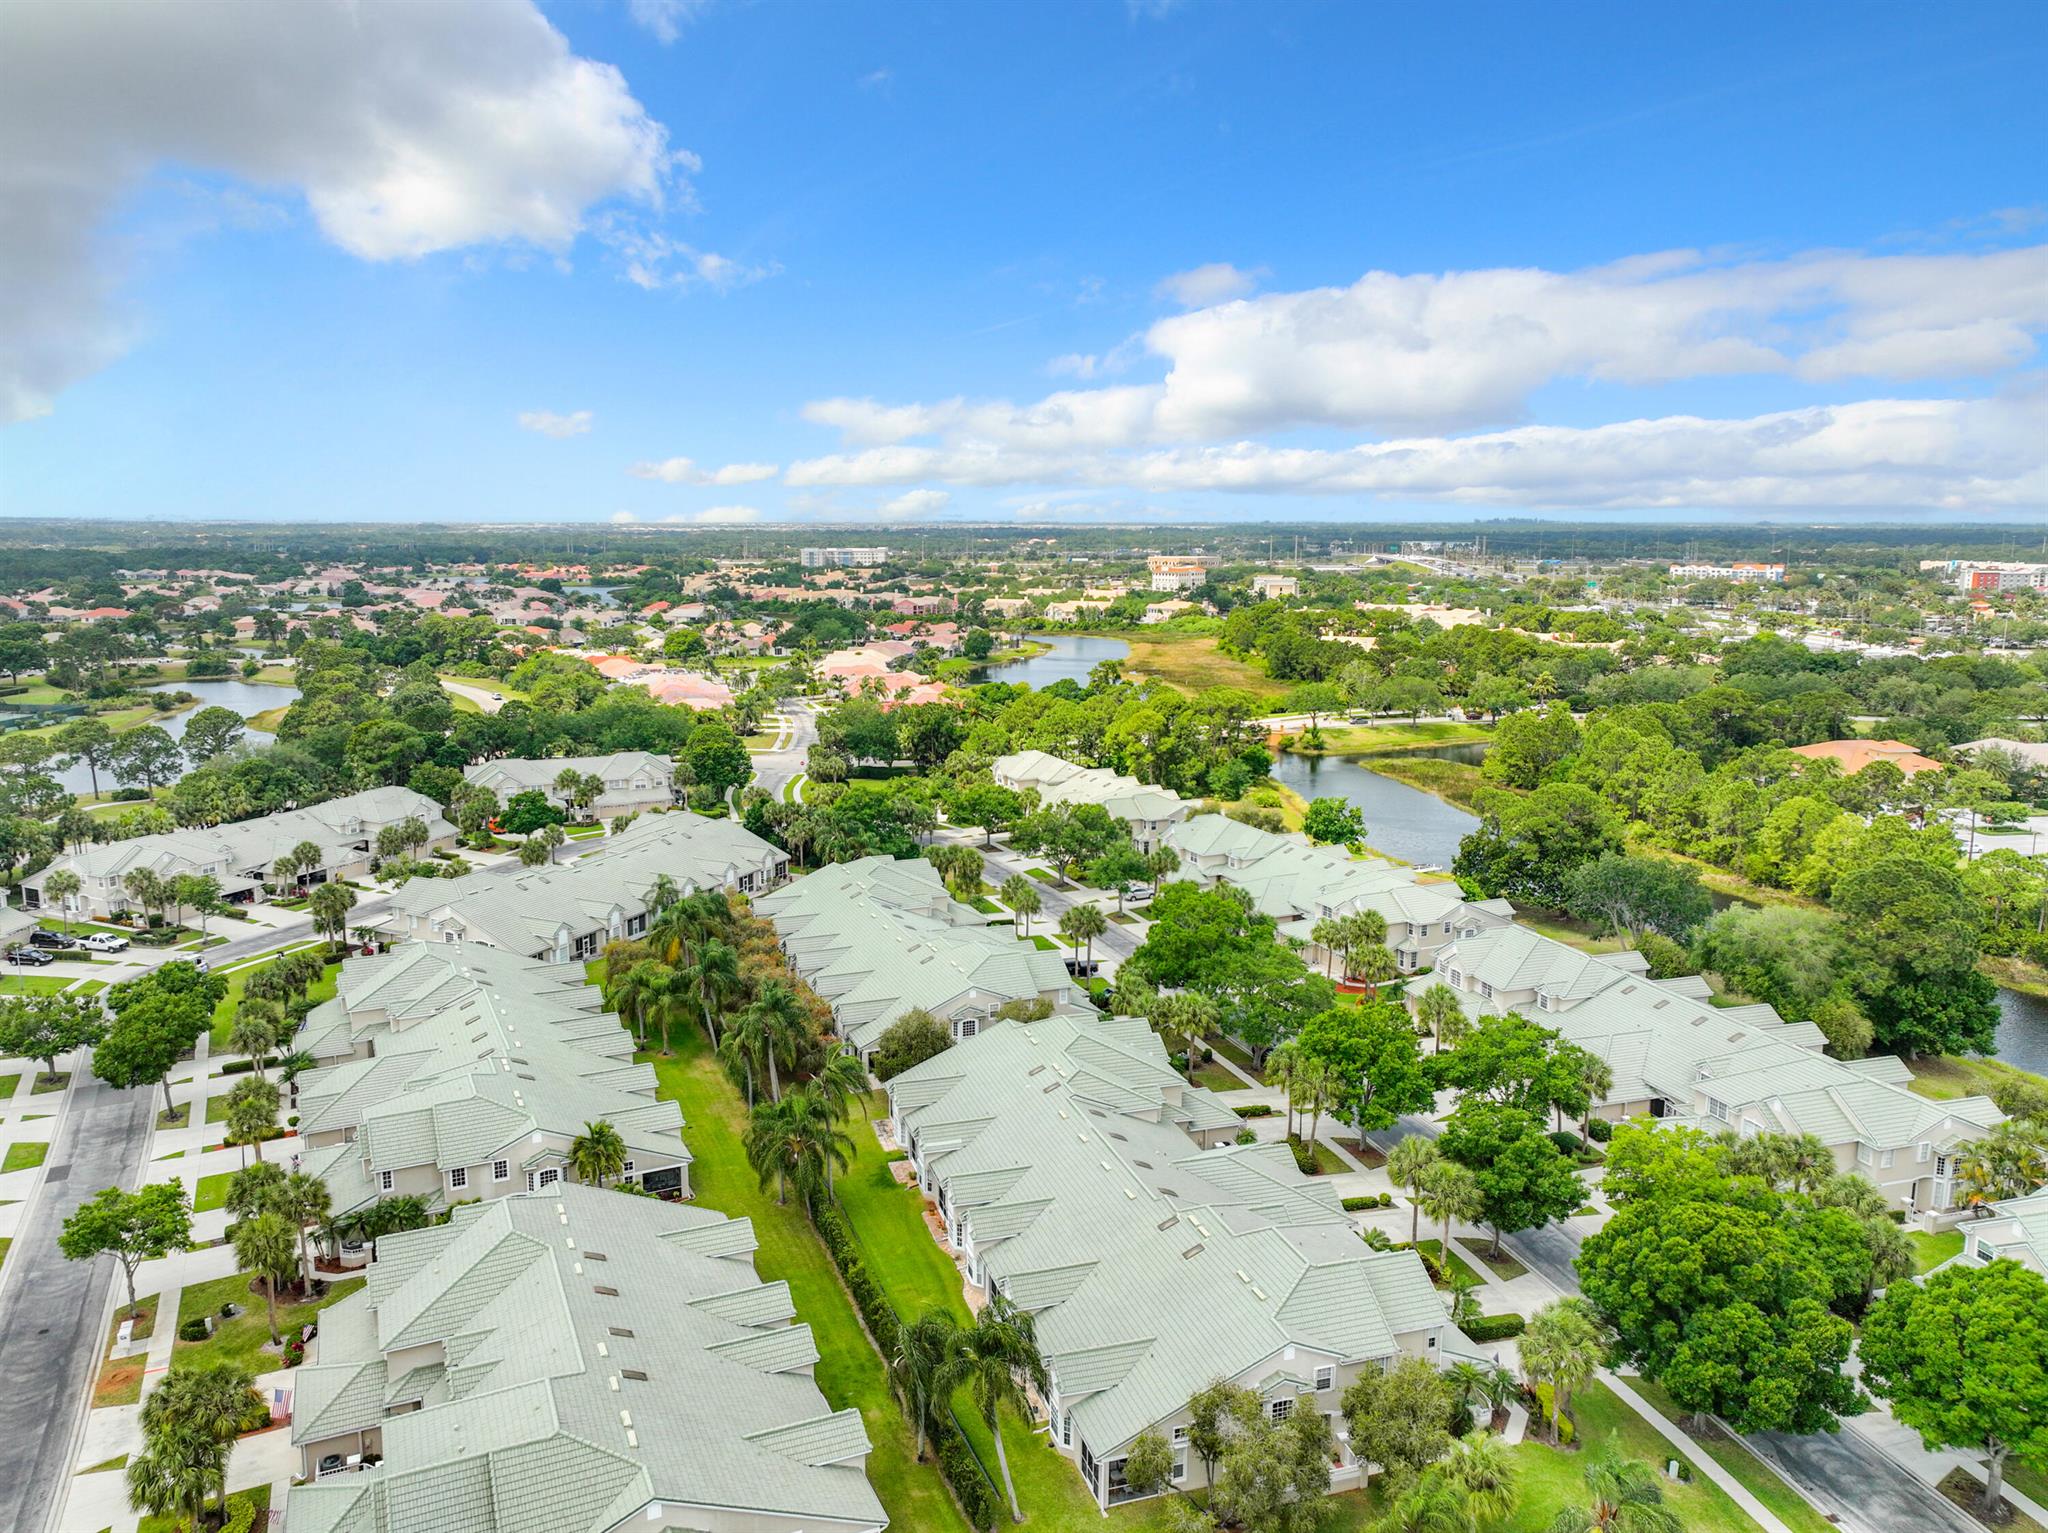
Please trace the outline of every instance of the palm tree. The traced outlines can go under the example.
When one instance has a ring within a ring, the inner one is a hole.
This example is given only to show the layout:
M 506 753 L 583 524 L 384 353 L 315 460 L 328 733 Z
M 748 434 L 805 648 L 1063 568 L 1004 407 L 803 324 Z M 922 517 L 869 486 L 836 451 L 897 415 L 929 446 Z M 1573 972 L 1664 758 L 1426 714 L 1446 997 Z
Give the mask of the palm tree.
M 755 1104 L 755 1083 L 758 1067 L 770 1050 L 768 1026 L 765 1018 L 753 1005 L 728 1018 L 723 1038 L 719 1041 L 716 1051 L 729 1073 L 743 1079 L 749 1111 Z
M 1585 1093 L 1587 1104 L 1581 1123 L 1582 1137 L 1590 1140 L 1590 1124 L 1592 1111 L 1605 1101 L 1614 1084 L 1613 1070 L 1607 1061 L 1589 1051 L 1581 1051 L 1577 1059 L 1577 1085 Z M 1828 1165 L 1832 1166 L 1832 1156 Z
M 786 1204 L 792 1186 L 807 1200 L 822 1186 L 829 1193 L 834 1166 L 843 1171 L 850 1165 L 854 1142 L 840 1130 L 822 1095 L 807 1087 L 796 1090 L 779 1101 L 758 1104 L 752 1112 L 744 1138 L 744 1148 L 764 1193 L 773 1182 L 778 1188 L 778 1204 Z
M 719 1038 L 716 1016 L 724 1004 L 741 990 L 741 979 L 737 950 L 717 937 L 707 937 L 698 948 L 696 961 L 684 974 L 685 987 L 694 997 L 701 1008 L 704 1025 L 712 1043 L 716 1045 Z
M 1374 1526 L 1383 1533 L 1472 1533 L 1472 1526 L 1468 1520 L 1465 1495 L 1440 1466 L 1432 1466 L 1409 1484 L 1395 1500 L 1384 1517 Z
M 1458 1492 L 1465 1508 L 1469 1529 L 1506 1517 L 1516 1507 L 1517 1464 L 1512 1451 L 1502 1438 L 1477 1430 L 1455 1441 L 1441 1468 L 1449 1484 Z
M 607 999 L 621 1019 L 634 1029 L 638 1047 L 645 1049 L 646 1022 L 651 1012 L 676 983 L 676 972 L 666 964 L 653 959 L 644 959 L 630 966 L 613 984 Z
M 1968 1204 L 1981 1210 L 1987 1203 L 2026 1195 L 2048 1179 L 2048 1165 L 2044 1159 L 2038 1131 L 2017 1119 L 1996 1125 L 1985 1137 L 1959 1145 L 1955 1177 L 1957 1188 L 1965 1193 Z
M 1350 965 L 1353 976 L 1366 985 L 1372 996 L 1377 997 L 1380 987 L 1399 977 L 1399 969 L 1395 954 L 1383 943 L 1371 943 L 1354 950 Z
M 194 1529 L 199 1527 L 207 1494 L 218 1491 L 225 1508 L 227 1464 L 252 1394 L 253 1376 L 247 1367 L 227 1359 L 171 1370 L 143 1402 L 140 1422 L 146 1444 L 144 1452 L 130 1463 L 127 1479 L 131 1507 L 162 1515 L 190 1512 Z
M 1186 1054 L 1189 1083 L 1194 1085 L 1199 1041 L 1215 1023 L 1217 1016 L 1216 1004 L 1209 998 L 1193 992 L 1180 992 L 1153 997 L 1147 1018 L 1162 1034 L 1182 1041 Z
M 1071 945 L 1078 959 L 1085 942 L 1089 959 L 1092 963 L 1092 944 L 1094 939 L 1107 931 L 1108 920 L 1100 909 L 1090 904 L 1077 904 L 1069 908 L 1062 916 L 1058 926 L 1059 934 Z
M 1479 1218 L 1484 1211 L 1484 1199 L 1476 1177 L 1468 1168 L 1446 1160 L 1435 1167 L 1426 1175 L 1421 1186 L 1422 1208 L 1427 1217 L 1441 1221 L 1443 1230 L 1441 1250 L 1447 1269 L 1451 1253 L 1450 1242 L 1454 1221 L 1470 1222 Z
M 1333 977 L 1335 956 L 1343 944 L 1343 930 L 1341 918 L 1325 917 L 1315 923 L 1310 933 L 1311 941 L 1324 949 L 1326 957 L 1326 974 Z
M 165 1433 L 146 1439 L 146 1447 L 130 1459 L 124 1473 L 130 1509 L 157 1518 L 180 1519 L 196 1530 L 202 1526 L 207 1498 L 225 1475 L 227 1452 L 224 1445 L 191 1433 Z M 163 1392 L 161 1385 L 151 1398 Z
M 1589 1378 L 1605 1357 L 1606 1341 L 1586 1301 L 1576 1298 L 1562 1298 L 1539 1309 L 1530 1318 L 1519 1345 L 1521 1365 L 1532 1384 L 1548 1383 L 1552 1390 L 1552 1437 L 1558 1436 L 1558 1424 L 1567 1412 L 1572 1390 Z
M 282 1095 L 276 1085 L 259 1076 L 250 1076 L 238 1083 L 226 1096 L 226 1124 L 231 1138 L 243 1146 L 245 1151 L 253 1145 L 257 1159 L 262 1160 L 262 1142 L 276 1126 Z
M 1029 936 L 1030 919 L 1042 910 L 1043 902 L 1034 881 L 1022 874 L 1013 874 L 1003 882 L 999 891 L 1004 904 L 1013 911 L 1013 926 L 1021 920 L 1021 935 Z
M 811 1088 L 818 1093 L 835 1122 L 844 1120 L 858 1104 L 865 1102 L 870 1083 L 869 1072 L 855 1053 L 842 1049 L 830 1053 L 811 1082 Z
M 1444 1268 L 1446 1289 L 1449 1296 L 1452 1323 L 1461 1329 L 1477 1321 L 1481 1316 L 1481 1305 L 1477 1296 L 1484 1286 L 1483 1281 L 1468 1272 L 1452 1268 L 1446 1263 Z
M 1591 1498 L 1589 1506 L 1562 1508 L 1549 1526 L 1552 1533 L 1683 1533 L 1684 1523 L 1676 1511 L 1664 1503 L 1662 1490 L 1655 1471 L 1647 1464 L 1624 1456 L 1612 1438 L 1583 1466 L 1582 1477 Z
M 1289 1138 L 1293 1137 L 1295 1130 L 1294 1118 L 1295 1086 L 1305 1067 L 1305 1061 L 1298 1047 L 1291 1041 L 1274 1049 L 1268 1057 L 1263 1074 L 1267 1084 L 1281 1089 L 1286 1112 L 1286 1133 Z
M 271 1343 L 276 1346 L 281 1339 L 277 1322 L 276 1291 L 280 1277 L 290 1275 L 297 1253 L 296 1233 L 287 1217 L 270 1210 L 235 1225 L 232 1242 L 239 1268 L 258 1273 L 264 1280 Z
M 232 1219 L 239 1221 L 251 1218 L 260 1213 L 279 1210 L 287 1177 L 286 1169 L 277 1163 L 259 1162 L 229 1173 L 224 1205 Z
M 308 911 L 317 930 L 332 943 L 339 943 L 346 929 L 348 912 L 356 903 L 356 892 L 345 884 L 330 882 L 316 887 L 309 901 Z
M 998 1293 L 992 1296 L 960 1339 L 961 1376 L 991 1433 L 1014 1524 L 1023 1522 L 1007 1460 L 1000 1420 L 1001 1411 L 1006 1405 L 1022 1415 L 1029 1412 L 1022 1385 L 1026 1380 L 1043 1395 L 1049 1393 L 1049 1375 L 1036 1343 L 1032 1318 Z
M 284 1180 L 276 1196 L 276 1209 L 293 1222 L 298 1231 L 302 1282 L 306 1291 L 310 1293 L 313 1280 L 313 1269 L 306 1233 L 308 1225 L 322 1225 L 327 1220 L 331 1207 L 331 1196 L 325 1181 L 313 1174 L 294 1170 Z
M 1439 980 L 1426 988 L 1417 1001 L 1416 1014 L 1435 1039 L 1438 1053 L 1455 1041 L 1465 1019 L 1463 1008 L 1456 991 Z
M 1419 1225 L 1422 1184 L 1428 1175 L 1443 1159 L 1434 1140 L 1420 1133 L 1403 1138 L 1395 1145 L 1388 1159 L 1387 1169 L 1391 1179 L 1397 1184 L 1408 1188 L 1411 1205 L 1411 1246 L 1419 1242 Z M 1448 1253 L 1446 1249 L 1444 1266 L 1448 1268 Z
M 795 1062 L 798 1047 L 808 1035 L 804 1013 L 796 993 L 782 980 L 770 979 L 762 983 L 753 1002 L 742 1014 L 758 1032 L 767 1067 L 772 1098 L 779 1099 L 778 1056 Z
M 950 1311 L 936 1306 L 899 1328 L 896 1349 L 889 1361 L 889 1373 L 911 1416 L 915 1434 L 914 1459 L 922 1461 L 930 1423 L 935 1419 L 938 1403 L 949 1397 L 959 1376 L 960 1328 Z
M 239 1009 L 230 1032 L 229 1045 L 232 1050 L 248 1057 L 254 1064 L 259 1078 L 267 1080 L 266 1057 L 277 1045 L 278 1035 L 275 1023 L 258 1008 L 268 1003 L 257 1002 L 255 1006 L 245 1005 Z
M 568 1153 L 568 1162 L 580 1181 L 601 1188 L 612 1178 L 623 1174 L 627 1161 L 627 1146 L 615 1126 L 605 1119 L 586 1123 L 584 1132 L 573 1138 Z
M 649 916 L 658 921 L 659 917 L 682 898 L 681 891 L 675 880 L 669 873 L 658 873 L 646 897 L 646 904 Z

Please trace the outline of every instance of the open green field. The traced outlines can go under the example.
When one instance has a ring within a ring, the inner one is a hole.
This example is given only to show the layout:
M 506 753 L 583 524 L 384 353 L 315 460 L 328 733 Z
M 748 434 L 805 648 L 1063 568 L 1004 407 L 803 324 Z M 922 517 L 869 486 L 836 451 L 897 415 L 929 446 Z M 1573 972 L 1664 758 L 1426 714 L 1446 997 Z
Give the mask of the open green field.
M 2048 1079 L 1994 1059 L 1960 1056 L 1926 1056 L 1905 1061 L 1914 1076 L 1909 1088 L 1923 1096 L 1938 1100 L 1974 1095 L 1988 1095 L 2001 1084 L 2018 1080 L 2048 1091 Z
M 1290 689 L 1291 683 L 1276 680 L 1257 667 L 1223 653 L 1214 635 L 1146 633 L 1142 631 L 1116 635 L 1127 640 L 1131 652 L 1123 667 L 1127 676 L 1158 679 L 1182 691 L 1193 693 L 1216 687 L 1235 687 L 1261 698 L 1277 698 Z
M 1324 743 L 1321 752 L 1304 747 L 1299 736 L 1289 736 L 1285 749 L 1302 755 L 1386 753 L 1436 748 L 1450 745 L 1490 743 L 1492 732 L 1474 724 L 1447 721 L 1333 726 L 1326 722 L 1320 727 Z

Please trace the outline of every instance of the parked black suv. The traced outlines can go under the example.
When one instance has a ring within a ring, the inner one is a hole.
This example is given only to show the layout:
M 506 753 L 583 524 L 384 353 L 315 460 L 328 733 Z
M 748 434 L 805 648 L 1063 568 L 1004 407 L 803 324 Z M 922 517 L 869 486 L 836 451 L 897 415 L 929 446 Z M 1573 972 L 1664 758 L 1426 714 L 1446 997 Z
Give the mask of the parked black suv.
M 78 946 L 78 939 L 67 934 L 41 929 L 37 929 L 31 932 L 29 942 L 36 947 L 60 950 L 70 949 Z

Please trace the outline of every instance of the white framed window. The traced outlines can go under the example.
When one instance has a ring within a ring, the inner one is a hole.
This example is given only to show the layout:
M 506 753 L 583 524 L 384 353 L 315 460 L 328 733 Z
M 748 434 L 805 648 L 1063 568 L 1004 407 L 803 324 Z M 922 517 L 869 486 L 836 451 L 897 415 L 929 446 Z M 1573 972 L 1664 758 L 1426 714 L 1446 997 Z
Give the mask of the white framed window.
M 466 1167 L 457 1167 L 451 1169 L 448 1174 L 449 1188 L 458 1190 L 466 1188 L 468 1183 L 468 1171 Z
M 502 1159 L 492 1161 L 492 1179 L 496 1182 L 503 1182 L 509 1180 L 509 1161 Z
M 529 1191 L 538 1191 L 554 1185 L 560 1180 L 560 1173 L 558 1168 L 548 1168 L 538 1171 L 529 1171 L 527 1175 L 527 1187 Z
M 634 1160 L 628 1159 L 623 1163 L 622 1174 L 631 1175 L 635 1173 L 636 1167 Z
M 1060 1424 L 1060 1440 L 1063 1447 L 1071 1448 L 1073 1444 L 1073 1426 L 1071 1412 L 1062 1416 Z
M 1269 1411 L 1270 1419 L 1275 1423 L 1285 1422 L 1291 1417 L 1296 1402 L 1289 1396 L 1270 1401 Z
M 1871 1147 L 1867 1144 L 1859 1142 L 1857 1146 L 1856 1158 L 1860 1164 L 1869 1165 L 1874 1162 L 1874 1153 Z
M 1893 1166 L 1895 1151 L 1886 1148 L 1881 1154 L 1879 1163 L 1881 1168 L 1889 1169 Z
M 1172 1430 L 1171 1439 L 1173 1446 L 1179 1446 L 1189 1441 L 1189 1428 L 1185 1425 L 1176 1425 Z
M 377 1172 L 379 1191 L 389 1192 L 394 1189 L 395 1181 L 395 1174 L 389 1170 Z
M 1187 1461 L 1184 1455 L 1175 1458 L 1171 1477 L 1173 1482 L 1177 1484 L 1185 1482 L 1187 1474 Z
M 1315 1373 L 1315 1388 L 1317 1392 L 1325 1392 L 1334 1387 L 1334 1365 L 1324 1365 L 1316 1368 Z

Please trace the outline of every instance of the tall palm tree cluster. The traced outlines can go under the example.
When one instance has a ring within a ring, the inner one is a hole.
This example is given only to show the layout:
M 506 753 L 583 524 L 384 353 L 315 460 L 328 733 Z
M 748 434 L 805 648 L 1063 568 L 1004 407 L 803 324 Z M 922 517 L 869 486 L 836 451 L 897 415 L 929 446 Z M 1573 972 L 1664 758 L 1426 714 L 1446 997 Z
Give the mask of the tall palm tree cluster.
M 126 1471 L 126 1488 L 132 1509 L 201 1526 L 209 1497 L 216 1497 L 223 1520 L 227 1511 L 226 1468 L 237 1436 L 262 1402 L 253 1389 L 253 1373 L 238 1361 L 222 1360 L 172 1369 L 144 1400 L 141 1415 L 144 1449 L 130 1458 Z
M 1007 1459 L 999 1418 L 1005 1409 L 1028 1416 L 1027 1385 L 1044 1395 L 1049 1392 L 1049 1374 L 1037 1345 L 1031 1316 L 997 1293 L 965 1327 L 945 1307 L 934 1307 L 900 1328 L 895 1354 L 889 1359 L 890 1376 L 910 1416 L 916 1436 L 916 1456 L 922 1460 L 929 1438 L 956 1394 L 964 1389 L 991 1433 L 1013 1523 L 1023 1520 Z
M 1329 964 L 1341 959 L 1343 967 L 1341 978 L 1361 980 L 1374 990 L 1398 976 L 1398 966 L 1393 953 L 1386 945 L 1388 931 L 1386 919 L 1378 911 L 1362 910 L 1345 916 L 1327 917 L 1317 922 L 1311 933 L 1311 939 L 1329 955 Z

